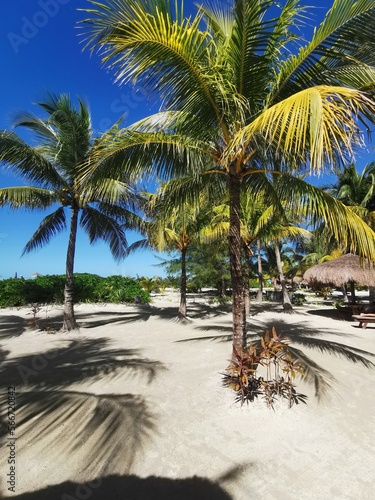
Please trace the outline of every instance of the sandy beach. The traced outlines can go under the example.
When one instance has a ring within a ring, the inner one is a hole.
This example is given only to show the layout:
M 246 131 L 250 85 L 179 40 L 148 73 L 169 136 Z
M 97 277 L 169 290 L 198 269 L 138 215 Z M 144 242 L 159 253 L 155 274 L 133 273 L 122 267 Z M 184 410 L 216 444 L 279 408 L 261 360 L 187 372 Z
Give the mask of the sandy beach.
M 26 500 L 66 499 L 187 499 L 247 500 L 252 498 L 289 500 L 298 499 L 372 499 L 375 479 L 375 369 L 365 365 L 375 361 L 375 325 L 371 324 L 363 331 L 356 322 L 333 319 L 326 308 L 312 305 L 297 307 L 294 315 L 284 314 L 280 305 L 272 303 L 252 304 L 249 333 L 258 337 L 268 327 L 274 326 L 321 369 L 330 386 L 323 398 L 317 399 L 313 386 L 297 379 L 297 389 L 308 396 L 308 402 L 291 408 L 283 401 L 277 403 L 274 412 L 260 400 L 242 407 L 234 402 L 234 393 L 222 387 L 222 373 L 227 366 L 231 351 L 231 315 L 228 307 L 210 305 L 204 301 L 189 301 L 188 308 L 191 320 L 187 325 L 176 322 L 177 303 L 175 298 L 157 298 L 148 306 L 81 304 L 75 307 L 81 331 L 68 334 L 50 333 L 62 315 L 62 306 L 43 308 L 39 313 L 40 323 L 47 331 L 36 330 L 30 324 L 32 317 L 28 308 L 0 310 L 0 331 L 2 436 L 0 459 L 0 485 L 4 497 Z M 14 388 L 16 403 L 16 428 L 13 437 L 8 429 L 8 388 Z M 10 471 L 10 443 L 14 443 L 15 469 Z M 352 348 L 352 360 L 338 354 Z M 10 491 L 9 474 L 14 474 L 15 489 Z

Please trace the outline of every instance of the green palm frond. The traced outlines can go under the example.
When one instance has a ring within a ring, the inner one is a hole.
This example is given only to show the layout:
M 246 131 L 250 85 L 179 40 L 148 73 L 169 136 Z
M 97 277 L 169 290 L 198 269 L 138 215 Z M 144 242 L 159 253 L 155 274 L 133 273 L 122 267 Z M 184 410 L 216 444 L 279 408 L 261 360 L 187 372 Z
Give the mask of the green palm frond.
M 323 219 L 326 226 L 337 241 L 354 253 L 360 254 L 372 260 L 375 258 L 375 234 L 369 226 L 348 207 L 328 193 L 300 179 L 285 175 L 280 177 L 277 187 L 280 198 L 292 208 L 296 214 L 303 216 L 309 216 L 312 223 L 317 228 Z
M 220 120 L 220 113 L 211 94 L 211 83 L 205 76 L 204 68 L 208 61 L 212 41 L 209 33 L 198 29 L 203 15 L 199 13 L 192 19 L 180 19 L 180 22 L 173 20 L 171 16 L 143 2 L 127 4 L 109 1 L 109 8 L 96 2 L 95 17 L 86 19 L 82 22 L 89 27 L 87 38 L 90 47 L 101 47 L 104 54 L 102 61 L 117 70 L 117 79 L 123 82 L 132 80 L 140 82 L 150 95 L 160 96 L 167 108 L 182 108 L 192 114 L 197 114 L 212 123 Z M 165 5 L 170 2 L 160 2 Z M 158 78 L 161 73 L 164 78 Z
M 62 206 L 53 213 L 44 218 L 35 232 L 24 248 L 22 255 L 29 253 L 48 244 L 51 239 L 55 236 L 61 232 L 66 229 L 66 221 L 64 209 Z
M 0 161 L 4 163 L 4 168 L 11 170 L 15 173 L 30 181 L 38 183 L 41 187 L 59 189 L 67 184 L 59 174 L 52 164 L 48 160 L 41 151 L 28 145 L 14 133 L 3 131 L 0 134 Z
M 127 242 L 123 226 L 122 226 L 113 218 L 87 205 L 82 211 L 80 222 L 81 226 L 89 237 L 91 243 L 101 240 L 109 244 L 110 249 L 113 256 L 116 261 L 119 261 L 126 256 Z
M 54 192 L 46 189 L 29 186 L 15 186 L 17 187 L 1 188 L 0 191 L 0 206 L 8 206 L 12 209 L 16 209 L 23 208 L 33 210 L 37 208 L 42 209 L 50 206 L 57 201 L 58 198 Z
M 312 39 L 306 46 L 302 47 L 296 56 L 292 55 L 282 64 L 278 77 L 278 83 L 272 96 L 270 102 L 281 100 L 303 89 L 315 85 L 337 83 L 338 79 L 337 67 L 351 66 L 354 61 L 373 66 L 375 44 L 373 35 L 375 27 L 375 0 L 335 0 L 331 8 L 319 27 L 315 29 Z
M 156 175 L 166 180 L 173 177 L 193 175 L 195 170 L 207 161 L 205 155 L 204 145 L 200 144 L 186 136 L 177 134 L 167 134 L 159 132 L 153 133 L 138 132 L 128 129 L 123 129 L 117 135 L 109 141 L 104 140 L 94 148 L 90 161 L 85 164 L 81 171 L 81 175 L 84 182 L 92 176 L 94 184 L 96 179 L 107 178 L 121 179 L 124 175 L 128 175 L 131 181 L 138 181 L 142 178 Z

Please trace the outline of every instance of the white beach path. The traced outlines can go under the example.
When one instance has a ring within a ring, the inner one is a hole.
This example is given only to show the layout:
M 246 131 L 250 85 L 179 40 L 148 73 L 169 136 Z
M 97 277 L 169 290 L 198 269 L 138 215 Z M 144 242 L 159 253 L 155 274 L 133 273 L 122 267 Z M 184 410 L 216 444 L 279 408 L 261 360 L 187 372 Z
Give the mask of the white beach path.
M 28 326 L 31 317 L 27 308 L 0 310 L 1 403 L 3 424 L 9 424 L 5 409 L 8 386 L 16 386 L 16 494 L 8 490 L 9 433 L 3 432 L 0 451 L 0 485 L 4 496 L 23 500 L 66 499 L 195 499 L 240 500 L 349 499 L 364 500 L 374 498 L 375 468 L 375 369 L 330 353 L 302 345 L 300 340 L 309 339 L 322 347 L 325 341 L 362 350 L 364 358 L 375 363 L 375 325 L 371 323 L 365 331 L 354 322 L 332 319 L 321 306 L 298 307 L 295 314 L 285 315 L 278 304 L 252 305 L 252 315 L 248 320 L 250 333 L 259 335 L 268 327 L 275 326 L 278 332 L 292 339 L 292 344 L 334 377 L 329 391 L 322 400 L 315 399 L 313 387 L 297 380 L 297 390 L 308 395 L 308 404 L 289 407 L 283 402 L 278 402 L 273 412 L 261 400 L 242 407 L 234 403 L 234 393 L 221 386 L 221 374 L 227 366 L 231 351 L 231 315 L 228 309 L 201 303 L 189 303 L 191 320 L 187 325 L 175 322 L 177 302 L 159 298 L 150 306 L 79 304 L 76 309 L 81 331 L 68 334 L 35 331 Z M 42 323 L 52 325 L 62 309 L 50 307 L 39 312 Z M 33 418 L 24 422 L 26 413 Z

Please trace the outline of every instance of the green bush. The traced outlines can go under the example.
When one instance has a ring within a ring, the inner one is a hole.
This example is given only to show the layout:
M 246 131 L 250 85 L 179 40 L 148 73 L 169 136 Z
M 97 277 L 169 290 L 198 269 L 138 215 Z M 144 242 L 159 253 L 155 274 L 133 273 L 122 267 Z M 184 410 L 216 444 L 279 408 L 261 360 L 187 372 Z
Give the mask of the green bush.
M 293 293 L 292 298 L 292 303 L 295 305 L 302 305 L 307 302 L 306 301 L 305 295 L 302 293 Z
M 26 293 L 26 280 L 22 279 L 11 278 L 0 281 L 0 307 L 16 307 L 26 305 L 25 299 Z
M 134 278 L 127 278 L 120 276 L 109 276 L 98 283 L 98 285 L 95 290 L 96 301 L 117 303 L 120 302 L 134 302 L 138 296 L 142 303 L 148 303 L 150 299 L 149 293 L 143 290 L 139 283 Z
M 114 303 L 125 302 L 133 302 L 137 299 L 142 303 L 148 303 L 150 299 L 149 293 L 144 291 L 134 278 L 126 278 L 119 276 L 112 276 L 104 278 L 93 274 L 83 273 L 74 275 L 74 302 L 110 302 Z M 28 280 L 12 278 L 0 281 L 0 307 L 14 307 L 25 306 L 32 303 L 39 304 L 62 303 L 64 299 L 64 293 L 65 275 L 47 275 Z
M 83 302 L 95 302 L 98 300 L 96 295 L 96 291 L 99 285 L 102 281 L 106 279 L 95 274 L 83 273 L 78 273 L 74 275 L 74 300 L 76 303 Z

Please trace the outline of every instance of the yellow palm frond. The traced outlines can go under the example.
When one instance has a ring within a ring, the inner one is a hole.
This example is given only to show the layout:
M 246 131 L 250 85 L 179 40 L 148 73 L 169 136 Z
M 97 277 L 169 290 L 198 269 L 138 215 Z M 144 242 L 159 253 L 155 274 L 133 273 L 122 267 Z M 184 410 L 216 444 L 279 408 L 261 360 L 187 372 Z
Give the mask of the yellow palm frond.
M 285 154 L 289 155 L 293 154 L 300 161 L 309 163 L 312 171 L 319 172 L 328 164 L 334 164 L 337 155 L 345 158 L 348 154 L 353 157 L 353 150 L 356 145 L 363 145 L 362 136 L 357 124 L 357 119 L 360 114 L 368 110 L 375 113 L 375 103 L 358 90 L 331 86 L 317 86 L 299 92 L 267 109 L 237 134 L 227 152 L 228 159 L 236 155 L 237 150 L 243 150 L 243 145 L 251 146 L 251 141 L 260 135 L 276 149 Z

